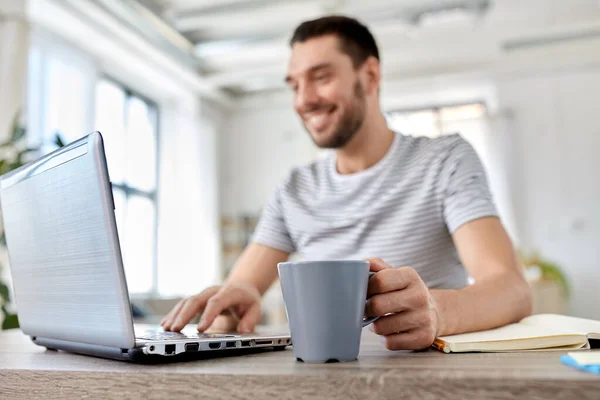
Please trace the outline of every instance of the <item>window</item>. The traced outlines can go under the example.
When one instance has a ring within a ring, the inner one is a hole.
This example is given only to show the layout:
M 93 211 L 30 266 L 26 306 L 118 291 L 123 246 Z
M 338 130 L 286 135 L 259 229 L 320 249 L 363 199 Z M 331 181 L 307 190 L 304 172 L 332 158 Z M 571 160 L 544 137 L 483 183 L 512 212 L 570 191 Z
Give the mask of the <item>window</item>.
M 100 79 L 96 85 L 95 102 L 95 128 L 102 133 L 115 202 L 115 213 L 127 280 L 130 293 L 155 293 L 157 286 L 156 262 L 157 236 L 157 139 L 158 114 L 157 107 L 154 103 L 107 79 Z
M 463 105 L 428 108 L 426 109 L 393 111 L 387 113 L 387 118 L 389 126 L 396 131 L 418 136 L 437 137 L 449 133 L 455 133 L 454 128 L 458 128 L 457 124 L 463 125 L 469 121 L 476 121 L 486 117 L 486 109 L 484 104 L 477 103 Z
M 27 105 L 24 110 L 27 116 L 28 140 L 32 147 L 40 147 L 41 153 L 45 154 L 55 150 L 56 146 L 53 142 L 56 133 L 60 133 L 64 141 L 68 143 L 78 139 L 91 131 L 93 127 L 93 98 L 97 73 L 92 59 L 84 54 L 74 51 L 66 44 L 58 40 L 53 40 L 50 46 L 51 37 L 34 30 L 32 34 L 28 65 Z
M 216 159 L 215 151 L 217 136 L 216 126 L 198 111 L 200 102 L 191 91 L 182 90 L 181 101 L 174 100 L 169 90 L 167 105 L 159 109 L 156 104 L 126 85 L 147 86 L 146 78 L 132 79 L 127 70 L 135 71 L 135 67 L 127 66 L 119 76 L 120 60 L 114 60 L 114 73 L 127 81 L 122 83 L 102 75 L 97 59 L 47 31 L 34 27 L 32 31 L 28 70 L 27 105 L 23 111 L 27 118 L 28 140 L 31 147 L 40 146 L 43 154 L 56 150 L 52 140 L 58 131 L 67 144 L 95 130 L 103 133 L 110 177 L 114 187 L 115 213 L 129 290 L 133 296 L 187 296 L 217 282 L 220 267 Z M 159 145 L 158 122 L 172 127 L 166 140 Z M 166 100 L 161 89 L 151 88 L 157 100 Z M 161 169 L 160 176 L 165 176 L 159 191 L 156 185 Z

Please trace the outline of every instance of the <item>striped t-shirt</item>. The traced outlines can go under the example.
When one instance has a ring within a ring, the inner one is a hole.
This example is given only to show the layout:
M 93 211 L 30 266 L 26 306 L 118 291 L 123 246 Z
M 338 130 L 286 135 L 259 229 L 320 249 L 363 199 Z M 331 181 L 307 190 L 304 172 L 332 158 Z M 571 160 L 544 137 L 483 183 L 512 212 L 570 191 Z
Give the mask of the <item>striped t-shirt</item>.
M 361 259 L 377 256 L 395 267 L 412 266 L 430 288 L 459 288 L 466 285 L 468 276 L 459 259 L 451 234 L 461 225 L 478 218 L 497 215 L 482 165 L 471 145 L 458 135 L 449 135 L 434 139 L 408 136 L 396 133 L 393 143 L 384 158 L 372 167 L 354 174 L 341 174 L 337 173 L 335 153 L 306 166 L 294 168 L 274 192 L 264 208 L 253 237 L 254 242 L 291 253 L 298 252 L 305 260 L 342 259 Z

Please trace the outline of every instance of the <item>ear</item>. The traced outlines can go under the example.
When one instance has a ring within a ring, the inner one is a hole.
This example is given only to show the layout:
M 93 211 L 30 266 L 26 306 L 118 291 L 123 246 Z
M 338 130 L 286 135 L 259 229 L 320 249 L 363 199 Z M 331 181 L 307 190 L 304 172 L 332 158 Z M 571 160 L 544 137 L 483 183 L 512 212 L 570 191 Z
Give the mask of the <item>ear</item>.
M 378 59 L 372 56 L 370 56 L 364 63 L 362 67 L 364 72 L 366 93 L 369 94 L 378 93 L 380 84 L 381 74 L 381 70 L 380 63 Z

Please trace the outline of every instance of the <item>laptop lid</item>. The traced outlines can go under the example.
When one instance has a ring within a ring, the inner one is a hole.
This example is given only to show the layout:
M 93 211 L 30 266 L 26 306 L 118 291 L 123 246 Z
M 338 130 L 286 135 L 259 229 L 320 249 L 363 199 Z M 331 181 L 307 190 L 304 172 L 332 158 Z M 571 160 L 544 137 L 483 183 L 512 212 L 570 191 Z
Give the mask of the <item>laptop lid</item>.
M 114 205 L 104 152 L 102 136 L 98 131 L 87 136 L 37 160 L 0 177 L 0 200 L 19 321 L 23 332 L 32 336 L 121 348 L 133 348 L 135 342 L 131 311 L 114 215 Z

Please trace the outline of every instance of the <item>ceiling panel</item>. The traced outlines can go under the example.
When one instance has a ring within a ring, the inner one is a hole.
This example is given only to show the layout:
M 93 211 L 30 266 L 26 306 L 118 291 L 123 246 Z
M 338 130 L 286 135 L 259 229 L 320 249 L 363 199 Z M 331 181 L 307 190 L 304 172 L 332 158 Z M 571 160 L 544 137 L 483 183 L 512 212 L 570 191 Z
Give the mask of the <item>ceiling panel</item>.
M 177 30 L 194 45 L 201 70 L 209 79 L 233 93 L 272 89 L 280 88 L 289 53 L 287 42 L 295 26 L 302 21 L 327 14 L 338 13 L 357 17 L 371 28 L 381 48 L 384 71 L 390 74 L 423 70 L 457 69 L 462 65 L 486 64 L 502 57 L 507 41 L 541 37 L 562 32 L 576 32 L 600 26 L 600 4 L 597 0 L 370 0 L 162 0 L 137 0 Z

